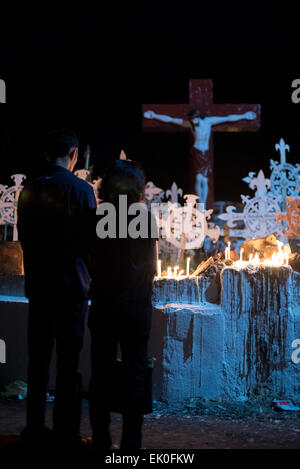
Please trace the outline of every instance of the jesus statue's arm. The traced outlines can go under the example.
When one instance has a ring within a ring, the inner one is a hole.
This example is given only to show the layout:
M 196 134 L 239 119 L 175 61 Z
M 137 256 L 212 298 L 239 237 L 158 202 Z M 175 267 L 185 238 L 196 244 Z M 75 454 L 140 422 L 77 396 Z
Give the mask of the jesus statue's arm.
M 190 122 L 181 118 L 175 118 L 165 115 L 156 114 L 154 111 L 149 110 L 145 112 L 144 113 L 144 117 L 148 119 L 154 119 L 158 120 L 162 122 L 169 123 L 186 127 L 191 127 Z
M 226 116 L 207 117 L 207 118 L 210 122 L 211 125 L 215 125 L 227 122 L 232 122 L 241 120 L 245 119 L 248 120 L 252 120 L 256 118 L 256 113 L 250 111 L 243 114 L 234 114 Z

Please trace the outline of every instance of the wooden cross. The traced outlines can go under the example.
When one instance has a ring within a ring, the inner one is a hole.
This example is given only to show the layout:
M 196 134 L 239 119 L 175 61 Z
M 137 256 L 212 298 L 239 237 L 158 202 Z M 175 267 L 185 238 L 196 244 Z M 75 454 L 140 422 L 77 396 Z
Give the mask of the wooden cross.
M 202 197 L 206 208 L 213 208 L 214 195 L 213 180 L 213 131 L 228 132 L 257 131 L 260 127 L 260 104 L 213 104 L 213 85 L 212 80 L 189 80 L 189 104 L 143 104 L 143 126 L 144 130 L 156 131 L 160 130 L 165 131 L 190 131 L 191 136 L 190 155 L 190 192 L 197 194 L 202 202 Z M 204 117 L 215 117 L 214 122 L 211 118 L 211 128 L 207 143 L 207 148 L 203 149 L 205 144 L 196 144 L 196 133 L 197 122 L 192 123 L 192 116 L 188 115 L 194 111 L 201 113 L 201 122 Z M 235 117 L 247 113 L 255 113 L 255 118 L 240 118 L 235 120 L 231 120 L 224 122 L 218 122 L 219 118 L 227 116 Z M 173 118 L 173 122 L 159 121 L 156 117 L 146 118 L 145 116 L 150 114 L 146 111 L 152 111 L 157 115 L 169 116 Z

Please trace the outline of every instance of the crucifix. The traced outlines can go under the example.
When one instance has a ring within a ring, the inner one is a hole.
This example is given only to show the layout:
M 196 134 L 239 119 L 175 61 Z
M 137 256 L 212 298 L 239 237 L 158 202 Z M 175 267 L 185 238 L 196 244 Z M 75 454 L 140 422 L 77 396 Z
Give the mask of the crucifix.
M 212 80 L 189 80 L 189 104 L 143 104 L 143 129 L 148 130 L 162 130 L 171 131 L 175 129 L 190 132 L 190 192 L 197 195 L 204 208 L 213 208 L 214 197 L 213 164 L 213 131 L 229 132 L 256 131 L 260 126 L 260 104 L 213 104 L 213 85 Z

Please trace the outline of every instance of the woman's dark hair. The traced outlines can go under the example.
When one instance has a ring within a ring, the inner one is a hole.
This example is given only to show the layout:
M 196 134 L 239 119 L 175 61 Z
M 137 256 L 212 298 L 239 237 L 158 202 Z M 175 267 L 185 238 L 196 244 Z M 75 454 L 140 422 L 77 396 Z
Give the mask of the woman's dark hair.
M 126 160 L 116 160 L 107 170 L 103 178 L 99 192 L 99 198 L 106 202 L 118 203 L 119 195 L 127 195 L 127 200 L 129 204 L 142 201 L 143 200 L 145 188 L 145 177 L 141 168 L 134 162 Z

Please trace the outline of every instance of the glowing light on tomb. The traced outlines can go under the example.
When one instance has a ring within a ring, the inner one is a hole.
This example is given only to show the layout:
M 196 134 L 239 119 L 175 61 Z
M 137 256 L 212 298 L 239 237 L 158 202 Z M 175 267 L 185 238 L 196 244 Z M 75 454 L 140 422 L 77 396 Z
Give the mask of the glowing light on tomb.
M 244 268 L 249 265 L 258 266 L 268 266 L 279 267 L 288 265 L 289 256 L 284 244 L 281 241 L 277 240 L 277 247 L 278 251 L 273 253 L 271 257 L 266 259 L 261 260 L 257 252 L 254 256 L 251 253 L 248 260 L 243 260 L 243 250 L 241 247 L 240 254 L 240 260 L 233 262 L 233 266 L 237 268 Z
M 238 269 L 241 269 L 250 266 L 256 267 L 263 266 L 280 267 L 289 265 L 289 254 L 288 245 L 286 246 L 281 241 L 277 240 L 277 252 L 274 252 L 270 258 L 261 259 L 258 253 L 254 255 L 250 253 L 248 261 L 244 259 L 244 249 L 240 248 L 240 255 L 239 260 L 233 262 L 232 266 Z M 178 266 L 167 266 L 165 271 L 162 273 L 161 260 L 157 260 L 157 273 L 156 280 L 161 279 L 170 279 L 179 280 L 192 277 L 195 275 L 190 273 L 190 256 L 186 260 L 186 267 L 185 271 Z M 230 259 L 230 248 L 231 244 L 229 241 L 225 251 L 225 261 Z

